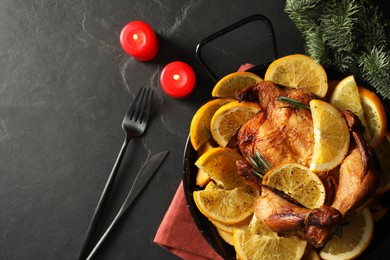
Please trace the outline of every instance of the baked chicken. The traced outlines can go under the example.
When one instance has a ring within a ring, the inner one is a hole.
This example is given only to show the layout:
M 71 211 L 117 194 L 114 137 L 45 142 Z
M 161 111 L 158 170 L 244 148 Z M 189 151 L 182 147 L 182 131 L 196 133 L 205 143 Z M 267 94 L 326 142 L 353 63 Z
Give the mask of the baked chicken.
M 296 107 L 284 101 L 280 97 L 296 100 L 301 104 L 308 106 L 311 99 L 319 97 L 304 90 L 298 89 L 284 89 L 269 81 L 263 81 L 254 86 L 247 87 L 236 95 L 239 100 L 258 102 L 262 109 L 259 113 L 241 127 L 238 133 L 237 142 L 244 159 L 236 162 L 238 171 L 247 183 L 254 187 L 262 190 L 262 194 L 258 200 L 255 211 L 257 218 L 269 228 L 275 232 L 287 234 L 298 234 L 316 247 L 322 247 L 328 241 L 342 221 L 346 217 L 367 201 L 373 194 L 377 186 L 380 173 L 379 164 L 374 152 L 368 148 L 362 137 L 364 130 L 358 118 L 352 113 L 348 111 L 342 112 L 355 142 L 351 142 L 350 150 L 336 174 L 326 172 L 318 174 L 325 186 L 327 186 L 330 194 L 334 194 L 327 205 L 316 209 L 307 209 L 281 192 L 268 187 L 262 187 L 260 177 L 254 173 L 253 165 L 245 158 L 253 157 L 259 152 L 271 167 L 290 162 L 309 166 L 313 152 L 314 142 L 313 124 L 310 110 Z

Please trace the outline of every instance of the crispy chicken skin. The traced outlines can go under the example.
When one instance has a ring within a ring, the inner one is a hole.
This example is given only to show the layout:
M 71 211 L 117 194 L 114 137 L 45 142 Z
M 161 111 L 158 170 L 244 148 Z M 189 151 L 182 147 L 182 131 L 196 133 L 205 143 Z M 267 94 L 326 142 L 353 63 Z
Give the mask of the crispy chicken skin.
M 367 201 L 374 193 L 378 185 L 380 173 L 379 163 L 374 153 L 369 150 L 368 165 L 368 169 L 366 172 L 360 150 L 357 146 L 351 148 L 345 159 L 341 164 L 339 173 L 338 186 L 332 206 L 340 211 L 343 216 L 347 216 Z
M 251 186 L 255 189 L 257 190 L 261 190 L 261 186 L 262 180 L 257 174 L 254 174 L 253 169 L 249 164 L 244 161 L 246 160 L 237 160 L 236 163 L 237 169 L 239 174 L 243 179 L 245 183 Z
M 368 161 L 369 163 L 368 171 L 366 172 L 359 147 L 355 145 L 350 150 L 340 167 L 338 185 L 332 206 L 323 206 L 319 208 L 310 210 L 288 199 L 286 195 L 276 190 L 266 186 L 262 185 L 262 193 L 257 202 L 255 209 L 255 213 L 257 218 L 273 231 L 284 234 L 295 234 L 299 235 L 317 248 L 323 246 L 331 237 L 343 219 L 347 217 L 371 198 L 377 187 L 380 173 L 379 163 L 374 153 L 369 151 Z
M 307 91 L 295 89 L 285 89 L 278 87 L 275 83 L 268 81 L 262 81 L 255 86 L 247 88 L 238 93 L 238 99 L 243 100 L 258 101 L 262 109 L 257 115 L 243 125 L 238 132 L 238 146 L 244 158 L 247 156 L 253 156 L 255 151 L 259 151 L 271 166 L 275 166 L 287 162 L 296 162 L 308 166 L 310 162 L 313 150 L 314 140 L 313 125 L 310 111 L 306 109 L 299 109 L 291 108 L 290 104 L 278 100 L 278 96 L 284 96 L 298 101 L 304 104 L 309 105 L 310 100 L 316 97 Z
M 300 207 L 292 202 L 282 198 L 280 195 L 280 193 L 276 195 L 275 190 L 263 185 L 262 194 L 258 199 L 256 203 L 255 212 L 257 219 L 263 223 L 267 227 L 271 230 L 275 232 L 281 233 L 296 232 L 301 232 L 305 227 L 304 222 L 305 218 L 309 211 L 305 207 Z
M 271 230 L 278 233 L 285 234 L 292 234 L 300 236 L 316 247 L 322 247 L 332 235 L 342 220 L 342 214 L 336 209 L 327 205 L 316 209 L 308 209 L 294 202 L 286 195 L 270 187 L 264 186 L 263 185 L 262 194 L 258 199 L 255 209 L 255 214 L 258 220 Z
M 260 177 L 254 174 L 251 166 L 245 158 L 253 156 L 257 150 L 271 166 L 276 166 L 282 163 L 295 162 L 308 166 L 310 164 L 314 143 L 314 137 L 311 114 L 310 110 L 292 108 L 290 104 L 278 100 L 279 96 L 287 97 L 298 101 L 308 106 L 310 101 L 317 96 L 306 91 L 297 89 L 287 89 L 281 88 L 273 82 L 269 81 L 262 81 L 256 85 L 248 87 L 237 93 L 237 99 L 242 100 L 256 102 L 260 104 L 262 110 L 251 119 L 242 125 L 238 133 L 237 142 L 244 159 L 236 162 L 239 173 L 249 185 L 256 189 L 260 189 L 261 183 Z
M 381 172 L 380 164 L 374 150 L 370 147 L 368 147 L 363 138 L 364 129 L 358 117 L 349 111 L 344 111 L 343 114 L 354 139 L 355 143 L 350 146 L 350 150 L 340 166 L 338 180 L 338 186 L 332 206 L 340 211 L 343 216 L 347 216 L 370 199 L 374 193 L 378 186 Z

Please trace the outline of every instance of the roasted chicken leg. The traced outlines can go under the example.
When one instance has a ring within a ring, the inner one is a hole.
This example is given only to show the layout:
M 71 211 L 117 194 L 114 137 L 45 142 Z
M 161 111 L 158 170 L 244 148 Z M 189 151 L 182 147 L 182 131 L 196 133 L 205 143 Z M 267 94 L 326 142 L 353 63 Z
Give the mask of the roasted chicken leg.
M 327 205 L 316 209 L 307 209 L 288 198 L 288 196 L 276 190 L 263 185 L 262 194 L 257 201 L 255 212 L 257 219 L 263 222 L 263 224 L 271 230 L 278 233 L 299 235 L 300 236 L 316 247 L 320 247 L 325 244 L 342 221 L 342 214 L 336 209 Z

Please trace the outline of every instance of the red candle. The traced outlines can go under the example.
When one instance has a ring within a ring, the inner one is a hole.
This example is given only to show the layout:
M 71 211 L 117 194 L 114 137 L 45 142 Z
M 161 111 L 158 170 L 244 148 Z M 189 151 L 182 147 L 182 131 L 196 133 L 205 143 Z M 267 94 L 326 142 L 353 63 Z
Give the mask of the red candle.
M 125 51 L 136 59 L 144 62 L 153 59 L 156 55 L 159 49 L 159 45 L 156 34 L 149 25 L 144 22 L 140 21 L 134 21 L 127 24 L 122 30 L 120 36 L 120 42 L 122 47 Z
M 179 61 L 175 61 L 168 64 L 163 70 L 160 77 L 160 83 L 164 91 L 170 96 L 176 98 L 183 98 L 189 95 L 192 91 L 194 87 L 195 83 L 195 74 L 192 68 L 187 64 L 183 62 Z

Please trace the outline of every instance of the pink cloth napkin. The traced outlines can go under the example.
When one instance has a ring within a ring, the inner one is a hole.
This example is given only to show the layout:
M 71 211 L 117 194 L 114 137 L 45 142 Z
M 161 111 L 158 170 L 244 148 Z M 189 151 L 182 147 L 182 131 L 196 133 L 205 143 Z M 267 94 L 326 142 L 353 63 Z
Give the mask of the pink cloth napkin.
M 203 237 L 197 228 L 190 214 L 184 195 L 183 182 L 181 182 L 158 230 L 154 239 L 154 242 L 164 248 L 183 259 L 199 260 L 212 259 L 222 259 L 211 247 Z
M 196 260 L 201 260 L 210 259 L 217 260 L 222 259 L 207 242 L 203 237 L 197 228 L 190 214 L 184 194 L 183 182 L 181 182 L 158 230 L 154 239 L 154 242 L 164 248 L 183 259 Z M 253 67 L 253 64 L 243 64 L 237 71 L 244 71 Z
M 245 71 L 252 68 L 253 66 L 254 68 L 254 65 L 249 63 L 247 63 L 242 65 L 241 65 L 238 70 L 239 72 L 241 71 Z

